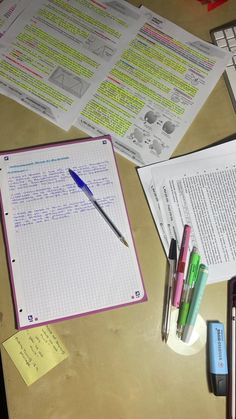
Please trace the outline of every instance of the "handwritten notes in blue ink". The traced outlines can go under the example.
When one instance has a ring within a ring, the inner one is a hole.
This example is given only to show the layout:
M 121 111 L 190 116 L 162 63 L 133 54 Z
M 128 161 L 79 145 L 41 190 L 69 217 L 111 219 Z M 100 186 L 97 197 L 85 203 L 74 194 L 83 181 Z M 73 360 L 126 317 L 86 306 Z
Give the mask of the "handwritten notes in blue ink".
M 110 135 L 83 140 L 74 140 L 0 153 L 0 178 L 1 202 L 3 210 L 4 236 L 8 252 L 11 280 L 15 305 L 17 327 L 20 329 L 49 323 L 138 302 L 147 301 L 124 200 Z M 70 176 L 69 168 L 76 172 L 91 189 L 100 206 L 123 234 L 129 246 L 124 246 L 94 207 L 91 202 Z

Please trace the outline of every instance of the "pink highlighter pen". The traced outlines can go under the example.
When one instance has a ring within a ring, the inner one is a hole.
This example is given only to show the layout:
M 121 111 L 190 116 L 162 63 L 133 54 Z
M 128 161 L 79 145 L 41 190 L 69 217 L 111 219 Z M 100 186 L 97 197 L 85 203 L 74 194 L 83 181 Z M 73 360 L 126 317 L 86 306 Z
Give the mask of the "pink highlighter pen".
M 175 287 L 173 301 L 173 306 L 177 307 L 178 308 L 180 304 L 180 301 L 183 287 L 184 279 L 184 274 L 186 263 L 188 252 L 190 237 L 191 228 L 187 223 L 184 227 L 179 256 L 178 261 L 176 273 L 175 283 Z

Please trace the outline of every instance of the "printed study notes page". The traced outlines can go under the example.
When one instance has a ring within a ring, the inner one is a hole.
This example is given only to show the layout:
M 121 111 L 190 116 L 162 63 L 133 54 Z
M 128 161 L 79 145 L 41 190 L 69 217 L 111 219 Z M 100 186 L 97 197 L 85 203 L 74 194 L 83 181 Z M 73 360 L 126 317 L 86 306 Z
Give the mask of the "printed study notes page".
M 2 219 L 18 327 L 24 328 L 101 310 L 113 308 L 146 300 L 146 296 L 119 179 L 111 140 L 109 136 L 94 139 L 70 141 L 0 153 L 0 178 Z M 78 173 L 91 191 L 100 206 L 109 217 L 125 238 L 128 246 L 124 245 L 94 207 L 86 195 L 73 180 L 69 172 L 69 168 Z
M 131 39 L 133 30 L 140 26 L 139 19 L 143 20 L 141 12 L 136 8 L 123 1 L 105 2 L 100 4 L 92 1 L 81 0 L 65 2 L 61 0 L 32 0 L 24 11 L 1 39 L 0 72 L 0 92 L 14 99 L 67 131 L 75 121 L 84 102 L 85 94 L 88 90 L 94 92 L 109 70 L 126 43 Z M 106 130 L 105 135 L 110 131 Z
M 236 134 L 235 139 L 213 147 L 181 157 L 179 157 L 138 169 L 138 173 L 142 184 L 155 222 L 164 246 L 167 255 L 171 238 L 176 238 L 179 244 L 184 224 L 191 224 L 191 241 L 190 248 L 195 245 L 202 256 L 202 262 L 209 266 L 209 276 L 208 283 L 229 279 L 235 274 L 236 246 L 235 210 L 236 206 L 236 167 L 235 163 L 236 143 Z
M 0 3 L 1 3 L 0 12 L 0 38 L 5 34 L 10 27 L 23 11 L 25 7 L 29 4 L 30 0 L 1 0 Z
M 200 39 L 144 7 L 137 8 L 122 0 L 105 0 L 101 2 L 82 0 L 65 2 L 61 0 L 33 0 L 1 39 L 0 50 L 0 92 L 16 100 L 66 130 L 73 125 L 92 136 L 111 134 L 115 149 L 136 164 L 140 166 L 169 158 L 219 79 L 231 57 L 229 53 Z
M 107 131 L 111 134 L 116 149 L 139 166 L 170 158 L 174 150 L 212 90 L 229 61 L 230 55 L 208 43 L 187 32 L 173 23 L 141 6 L 142 15 L 144 19 L 132 40 L 122 53 L 119 59 L 95 92 L 87 91 L 86 102 L 75 125 L 93 135 L 98 135 Z

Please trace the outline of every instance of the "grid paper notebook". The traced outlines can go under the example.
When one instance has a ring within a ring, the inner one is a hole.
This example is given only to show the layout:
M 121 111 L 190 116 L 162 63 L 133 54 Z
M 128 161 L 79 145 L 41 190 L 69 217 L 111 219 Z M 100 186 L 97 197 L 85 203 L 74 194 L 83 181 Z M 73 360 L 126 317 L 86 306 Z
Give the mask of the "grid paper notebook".
M 0 178 L 2 221 L 18 328 L 22 329 L 94 312 L 143 301 L 147 299 L 138 262 L 118 174 L 115 158 L 110 136 L 105 136 L 84 140 L 75 140 L 0 153 Z M 100 205 L 128 242 L 128 248 L 122 243 L 69 174 L 69 168 L 78 173 L 91 190 Z

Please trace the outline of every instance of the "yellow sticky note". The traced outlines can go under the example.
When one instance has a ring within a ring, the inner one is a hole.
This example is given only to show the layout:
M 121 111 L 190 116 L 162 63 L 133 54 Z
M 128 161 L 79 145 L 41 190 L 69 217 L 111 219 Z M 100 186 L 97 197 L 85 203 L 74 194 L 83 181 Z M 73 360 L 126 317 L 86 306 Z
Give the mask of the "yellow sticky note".
M 31 385 L 33 383 L 62 361 L 68 357 L 68 352 L 53 328 L 49 326 L 43 326 L 17 332 L 16 334 L 3 343 L 4 347 L 22 376 L 27 385 Z

